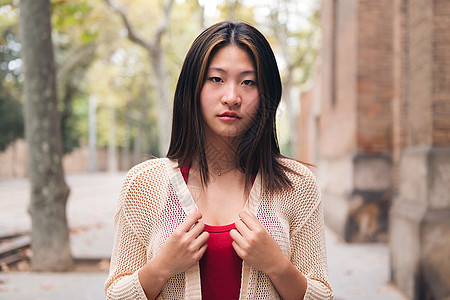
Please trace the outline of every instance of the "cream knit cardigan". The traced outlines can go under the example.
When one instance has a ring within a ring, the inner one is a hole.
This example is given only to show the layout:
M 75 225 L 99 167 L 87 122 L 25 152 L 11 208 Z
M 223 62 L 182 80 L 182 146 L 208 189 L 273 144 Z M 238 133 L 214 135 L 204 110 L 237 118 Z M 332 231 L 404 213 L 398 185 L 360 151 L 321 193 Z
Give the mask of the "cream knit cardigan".
M 107 299 L 147 299 L 138 279 L 138 272 L 158 251 L 165 241 L 190 212 L 195 211 L 195 205 L 177 164 L 167 158 L 149 160 L 134 167 L 126 175 L 120 195 L 115 221 L 115 237 L 109 276 L 105 284 Z M 268 230 L 272 236 L 278 243 L 283 253 L 307 279 L 307 290 L 304 299 L 332 299 L 332 292 L 327 276 L 323 215 L 320 194 L 313 174 L 301 164 L 288 158 L 281 162 L 299 174 L 287 173 L 294 188 L 288 191 L 270 195 L 262 189 L 261 176 L 258 172 L 249 196 L 248 205 L 250 210 Z M 201 299 L 201 289 L 199 265 L 198 263 L 186 271 L 170 278 L 157 299 Z M 240 299 L 281 299 L 267 275 L 244 262 L 242 268 Z

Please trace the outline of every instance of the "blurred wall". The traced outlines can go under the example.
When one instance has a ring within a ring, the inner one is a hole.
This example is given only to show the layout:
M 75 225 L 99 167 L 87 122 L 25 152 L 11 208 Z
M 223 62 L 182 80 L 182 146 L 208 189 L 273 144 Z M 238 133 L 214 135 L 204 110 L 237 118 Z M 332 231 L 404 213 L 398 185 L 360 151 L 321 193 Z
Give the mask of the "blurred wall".
M 393 187 L 391 178 L 392 170 L 392 106 L 394 85 L 392 66 L 394 58 L 392 25 L 393 15 L 390 0 L 371 1 L 367 0 L 323 1 L 322 12 L 322 20 L 323 44 L 320 81 L 321 91 L 321 109 L 319 127 L 319 178 L 324 196 L 326 221 L 347 241 L 387 241 L 388 214 Z
M 27 169 L 28 149 L 26 141 L 22 139 L 19 139 L 12 143 L 4 152 L 0 152 L 0 178 L 27 177 Z M 84 173 L 89 173 L 89 151 L 88 147 L 81 147 L 68 154 L 64 155 L 63 159 L 63 163 L 65 174 Z M 98 149 L 96 156 L 96 171 L 107 171 L 107 151 L 103 149 Z
M 394 120 L 393 129 L 394 161 L 396 184 L 395 195 L 390 214 L 391 279 L 412 299 L 450 299 L 450 29 L 450 1 L 444 0 L 393 0 L 394 22 L 393 26 L 395 57 L 393 66 L 396 84 L 393 107 Z
M 389 243 L 391 260 L 391 279 L 410 299 L 450 299 L 450 54 L 450 0 L 327 0 L 322 2 L 322 53 L 312 90 L 302 94 L 300 116 L 298 122 L 299 142 L 296 153 L 298 158 L 319 165 L 316 171 L 322 191 L 327 224 L 347 241 L 385 241 Z

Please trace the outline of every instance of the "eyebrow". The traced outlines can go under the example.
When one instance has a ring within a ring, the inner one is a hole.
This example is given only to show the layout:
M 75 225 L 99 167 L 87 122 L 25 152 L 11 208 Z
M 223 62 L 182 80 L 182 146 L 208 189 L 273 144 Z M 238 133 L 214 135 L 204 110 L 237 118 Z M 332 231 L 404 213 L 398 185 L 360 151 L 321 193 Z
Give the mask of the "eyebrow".
M 222 73 L 227 73 L 227 71 L 221 68 L 217 67 L 211 67 L 208 69 L 208 73 L 210 71 L 216 71 Z M 239 73 L 242 75 L 246 75 L 248 74 L 255 75 L 256 73 L 256 71 L 252 70 L 247 70 Z

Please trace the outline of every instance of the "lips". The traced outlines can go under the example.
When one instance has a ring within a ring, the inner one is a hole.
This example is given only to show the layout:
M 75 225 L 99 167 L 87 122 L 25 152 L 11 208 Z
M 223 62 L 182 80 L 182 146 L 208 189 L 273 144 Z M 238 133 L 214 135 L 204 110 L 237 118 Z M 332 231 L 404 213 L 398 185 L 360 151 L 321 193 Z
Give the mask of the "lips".
M 227 111 L 219 115 L 218 116 L 219 119 L 230 120 L 232 120 L 241 119 L 241 118 L 236 112 L 232 111 Z

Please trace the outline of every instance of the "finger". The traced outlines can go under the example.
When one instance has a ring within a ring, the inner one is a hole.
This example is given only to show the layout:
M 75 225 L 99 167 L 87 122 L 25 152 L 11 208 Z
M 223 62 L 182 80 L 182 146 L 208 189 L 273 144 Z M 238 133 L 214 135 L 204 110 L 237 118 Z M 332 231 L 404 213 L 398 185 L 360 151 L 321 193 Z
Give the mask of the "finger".
M 196 211 L 188 215 L 185 220 L 178 226 L 178 229 L 185 232 L 188 232 L 191 228 L 202 216 L 200 212 Z
M 204 228 L 205 227 L 203 222 L 199 221 L 196 223 L 189 229 L 188 234 L 191 238 L 195 239 L 196 238 L 203 232 Z
M 193 245 L 195 248 L 199 249 L 206 243 L 210 236 L 208 232 L 203 232 L 194 240 Z
M 244 258 L 244 253 L 242 249 L 236 241 L 233 241 L 232 244 L 233 248 L 238 256 L 242 259 L 244 259 L 243 256 Z
M 230 232 L 230 235 L 234 242 L 240 245 L 243 245 L 245 243 L 245 239 L 236 229 L 232 229 Z
M 235 222 L 235 224 L 236 228 L 241 235 L 245 237 L 246 236 L 248 236 L 251 232 L 251 231 L 248 227 L 242 220 L 239 220 Z
M 202 257 L 206 251 L 207 249 L 207 245 L 206 243 L 202 245 L 199 250 L 197 254 L 198 254 L 197 261 L 199 261 Z
M 256 229 L 257 229 L 262 226 L 258 219 L 249 211 L 241 211 L 239 215 L 241 220 L 249 229 L 249 230 L 253 231 Z
M 255 215 L 247 208 L 249 207 L 244 207 L 244 208 L 243 212 L 249 215 L 250 217 L 250 218 L 259 223 L 259 221 Z

